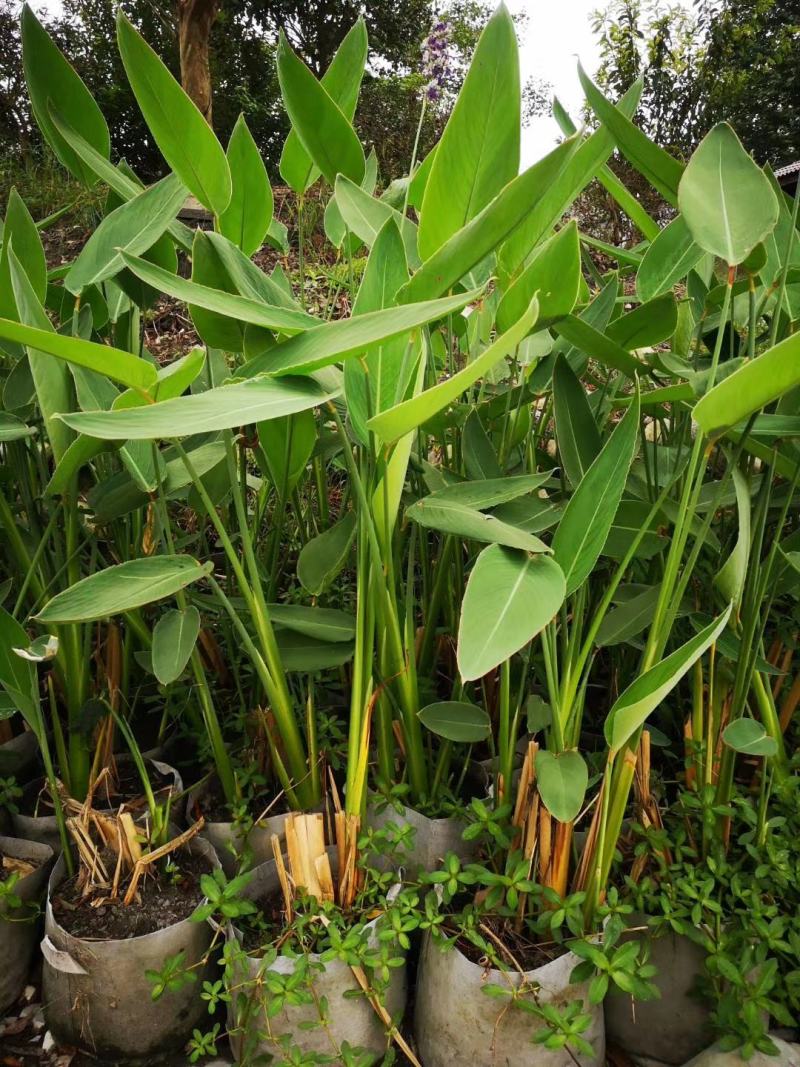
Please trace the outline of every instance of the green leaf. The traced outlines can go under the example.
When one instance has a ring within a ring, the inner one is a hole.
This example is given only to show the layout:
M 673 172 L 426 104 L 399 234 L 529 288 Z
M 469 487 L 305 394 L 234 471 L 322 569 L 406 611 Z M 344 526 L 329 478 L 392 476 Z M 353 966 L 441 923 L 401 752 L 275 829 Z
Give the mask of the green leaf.
M 12 247 L 23 272 L 27 277 L 31 288 L 40 304 L 44 302 L 47 288 L 47 269 L 44 251 L 36 225 L 23 201 L 13 186 L 9 195 L 6 215 L 2 232 L 3 245 L 0 255 L 0 317 L 15 319 L 20 317 L 14 297 L 12 285 L 9 260 Z
M 723 731 L 722 740 L 733 750 L 743 754 L 761 757 L 771 757 L 777 754 L 778 748 L 776 740 L 768 735 L 762 724 L 752 719 L 746 718 L 740 718 L 728 724 Z
M 658 235 L 649 246 L 637 271 L 637 293 L 641 301 L 648 301 L 672 289 L 676 283 L 687 276 L 689 271 L 695 267 L 704 254 L 702 248 L 693 241 L 691 233 L 682 215 L 677 215 Z
M 368 428 L 384 441 L 394 441 L 426 422 L 446 406 L 454 401 L 466 390 L 483 376 L 502 359 L 513 353 L 532 328 L 538 314 L 538 307 L 535 297 L 527 312 L 507 331 L 500 336 L 478 356 L 455 374 L 422 393 L 401 403 L 385 412 L 375 416 L 368 421 Z
M 160 617 L 153 630 L 152 649 L 152 663 L 153 673 L 161 684 L 167 685 L 179 678 L 185 669 L 194 648 L 200 629 L 200 614 L 196 607 L 190 605 L 185 610 L 173 609 Z
M 367 418 L 391 407 L 403 399 L 416 361 L 407 358 L 408 336 L 401 334 L 367 350 L 360 360 L 350 359 L 345 362 L 344 385 L 348 412 L 356 434 L 363 443 L 368 442 Z M 380 232 L 372 248 L 353 307 L 353 317 L 395 306 L 397 291 L 408 280 L 408 270 L 401 235 L 394 221 L 389 219 Z
M 432 497 L 426 497 L 407 509 L 406 516 L 422 526 L 476 541 L 503 545 L 534 553 L 550 551 L 546 545 L 538 538 L 504 522 L 492 515 L 484 513 L 457 501 L 447 500 L 432 501 Z
M 286 499 L 302 477 L 317 440 L 317 429 L 313 411 L 307 410 L 296 414 L 259 423 L 257 427 L 258 437 L 264 453 L 270 477 L 282 500 Z
M 693 410 L 693 419 L 708 436 L 717 438 L 726 430 L 746 420 L 750 416 L 800 384 L 800 333 L 795 333 L 719 382 L 698 401 Z
M 454 701 L 445 701 L 427 705 L 418 712 L 419 719 L 428 730 L 450 741 L 471 744 L 485 740 L 491 735 L 491 721 L 487 712 L 482 708 L 470 703 Z
M 339 173 L 343 174 L 359 184 L 364 176 L 365 160 L 363 149 L 348 119 L 303 61 L 293 52 L 281 30 L 278 47 L 277 60 L 278 75 L 285 106 L 293 127 L 306 151 L 332 188 Z
M 276 639 L 282 665 L 286 671 L 311 673 L 340 666 L 349 661 L 354 654 L 354 646 L 351 642 L 345 643 L 331 643 L 317 640 L 302 633 L 286 630 L 276 632 Z
M 232 193 L 230 202 L 219 218 L 219 229 L 221 233 L 239 247 L 245 255 L 250 256 L 262 246 L 273 215 L 273 193 L 264 163 L 243 116 L 241 113 L 231 134 L 226 153 L 232 182 Z
M 751 515 L 750 490 L 747 478 L 737 466 L 732 466 L 731 471 L 736 495 L 738 520 L 736 541 L 731 553 L 714 577 L 714 583 L 719 590 L 725 602 L 732 602 L 738 609 L 744 589 L 750 550 Z
M 557 443 L 559 455 L 568 479 L 573 487 L 577 486 L 601 451 L 602 443 L 592 411 L 582 385 L 563 355 L 558 355 L 553 374 L 553 397 Z
M 703 139 L 691 157 L 680 183 L 679 196 L 681 213 L 696 244 L 705 251 L 721 258 L 731 266 L 741 264 L 754 248 L 770 234 L 779 219 L 778 202 L 769 180 L 747 153 L 731 127 L 725 122 L 716 125 Z
M 645 369 L 645 365 L 627 350 L 594 327 L 586 318 L 578 317 L 572 314 L 560 320 L 555 326 L 556 331 L 577 349 L 596 359 L 607 366 L 620 371 L 628 377 L 633 378 Z
M 648 302 L 613 320 L 606 329 L 605 334 L 608 339 L 627 350 L 651 347 L 662 342 L 674 334 L 677 324 L 677 305 L 675 299 L 670 292 Z
M 494 507 L 535 491 L 553 477 L 553 471 L 532 475 L 519 475 L 454 483 L 436 491 L 423 498 L 424 502 L 434 504 L 460 504 L 480 511 Z
M 338 390 L 326 390 L 311 379 L 281 381 L 261 377 L 167 400 L 138 408 L 63 415 L 63 421 L 81 433 L 107 440 L 153 440 L 186 436 L 242 426 L 295 413 L 324 403 L 337 395 Z
M 481 33 L 465 79 L 438 145 L 425 188 L 419 227 L 419 249 L 423 260 L 428 259 L 482 210 L 518 174 L 520 151 L 520 82 L 518 53 L 514 25 L 505 3 L 501 3 Z
M 407 261 L 413 268 L 419 265 L 419 255 L 417 249 L 417 228 L 414 223 L 384 201 L 373 196 L 358 185 L 340 174 L 336 179 L 335 192 L 335 201 L 344 222 L 349 230 L 371 249 L 374 245 L 379 234 L 389 220 L 394 220 L 403 237 L 403 242 Z
M 360 16 L 343 39 L 321 81 L 323 87 L 348 121 L 352 122 L 356 106 L 367 57 L 368 42 L 366 24 Z M 293 127 L 285 142 L 279 165 L 280 174 L 296 194 L 301 195 L 318 179 L 319 173 L 296 131 Z
M 612 753 L 617 753 L 641 728 L 651 713 L 668 695 L 692 666 L 717 639 L 727 624 L 732 608 L 730 604 L 721 615 L 680 648 L 640 676 L 625 690 L 615 702 L 606 719 L 604 730 L 606 740 Z
M 628 160 L 661 194 L 672 205 L 677 206 L 678 188 L 683 172 L 683 165 L 653 142 L 628 118 L 608 101 L 589 78 L 579 64 L 578 68 L 580 81 L 590 106 L 600 121 L 608 130 L 622 153 Z
M 488 479 L 501 478 L 503 473 L 498 461 L 497 454 L 476 410 L 473 409 L 469 414 L 462 430 L 462 453 L 465 470 L 468 477 L 472 479 Z
M 567 596 L 579 588 L 591 573 L 604 546 L 621 498 L 635 451 L 639 418 L 638 390 L 637 397 L 583 477 L 568 503 L 553 539 L 552 546 L 555 560 L 560 564 L 566 580 Z
M 200 202 L 216 215 L 221 215 L 230 203 L 232 190 L 231 175 L 225 154 L 213 131 L 201 113 L 150 46 L 146 43 L 121 10 L 117 12 L 117 38 L 119 50 L 129 82 L 148 127 L 161 153 L 170 167 Z
M 453 288 L 467 273 L 500 245 L 519 225 L 531 210 L 531 204 L 535 204 L 548 190 L 561 185 L 563 171 L 580 144 L 577 137 L 564 142 L 543 158 L 512 181 L 474 218 L 455 234 L 425 262 L 401 291 L 399 299 L 407 303 L 436 297 Z
M 186 188 L 176 175 L 171 174 L 120 206 L 105 217 L 86 243 L 64 279 L 65 288 L 76 295 L 86 288 L 115 275 L 125 267 L 120 251 L 135 255 L 144 254 L 162 235 L 174 219 L 186 199 Z
M 458 637 L 457 659 L 462 680 L 467 681 L 482 677 L 525 645 L 550 621 L 563 602 L 565 594 L 564 574 L 550 555 L 529 556 L 523 552 L 492 544 L 480 553 L 470 575 L 463 600 Z
M 0 319 L 0 337 L 33 347 L 38 350 L 98 372 L 126 386 L 146 391 L 157 382 L 157 374 L 153 365 L 129 353 L 100 344 Z
M 240 372 L 247 377 L 261 372 L 272 375 L 305 374 L 361 353 L 373 346 L 458 311 L 480 297 L 480 289 L 437 300 L 389 308 L 354 317 L 327 322 L 290 339 L 250 361 Z
M 499 330 L 504 331 L 524 313 L 534 295 L 538 297 L 539 308 L 538 329 L 552 321 L 563 318 L 571 312 L 577 301 L 581 279 L 580 247 L 576 220 L 571 221 L 536 250 L 531 261 L 501 300 L 497 310 L 496 321 Z
M 0 606 L 0 684 L 39 738 L 43 732 L 40 710 L 37 673 L 33 662 L 16 654 L 15 648 L 27 648 L 30 643 L 29 636 L 18 622 L 4 609 Z
M 559 753 L 555 753 L 539 748 L 535 758 L 536 784 L 544 806 L 559 822 L 572 823 L 579 813 L 583 804 L 588 783 L 588 767 L 579 752 L 573 750 Z
M 7 412 L 0 412 L 0 442 L 6 442 L 18 440 L 34 435 L 36 431 L 34 427 L 29 426 L 19 418 Z
M 331 583 L 341 570 L 349 554 L 356 530 L 356 514 L 349 510 L 341 519 L 328 529 L 306 543 L 299 554 L 297 568 L 297 576 L 302 586 L 312 595 L 319 595 Z
M 53 42 L 27 3 L 22 7 L 21 30 L 24 71 L 33 113 L 40 130 L 58 158 L 77 179 L 87 185 L 93 185 L 96 179 L 94 171 L 86 165 L 55 127 L 49 114 L 48 101 L 54 101 L 67 122 L 103 157 L 108 158 L 110 154 L 110 136 L 106 122 L 98 106 L 84 84 Z
M 202 565 L 191 557 L 183 555 L 158 555 L 124 562 L 93 574 L 53 597 L 35 617 L 40 624 L 86 622 L 111 616 L 138 608 L 172 595 L 210 573 L 213 567 L 210 562 Z
M 642 632 L 653 619 L 655 609 L 660 593 L 660 586 L 648 587 L 622 603 L 606 615 L 599 627 L 595 639 L 596 647 L 608 647 L 628 641 Z
M 356 620 L 352 615 L 340 610 L 282 603 L 269 605 L 270 617 L 276 625 L 321 641 L 337 643 L 353 641 L 356 630 Z
M 175 298 L 241 322 L 248 323 L 287 333 L 302 331 L 319 324 L 317 320 L 304 312 L 267 304 L 251 298 L 220 291 L 183 278 L 143 259 L 120 252 L 121 257 L 126 266 L 138 277 L 150 285 Z

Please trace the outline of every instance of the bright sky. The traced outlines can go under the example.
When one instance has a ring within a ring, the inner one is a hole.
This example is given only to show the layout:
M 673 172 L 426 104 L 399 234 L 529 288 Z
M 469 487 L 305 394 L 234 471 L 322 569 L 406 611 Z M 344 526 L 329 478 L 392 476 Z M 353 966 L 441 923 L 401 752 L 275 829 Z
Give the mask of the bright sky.
M 606 5 L 606 0 L 505 0 L 512 13 L 528 13 L 528 25 L 519 29 L 521 76 L 523 83 L 532 76 L 551 84 L 556 95 L 578 125 L 584 97 L 577 76 L 578 58 L 590 76 L 594 74 L 599 62 L 598 48 L 591 30 L 591 12 Z M 523 132 L 522 163 L 525 167 L 554 147 L 560 132 L 555 120 L 550 117 L 535 118 Z

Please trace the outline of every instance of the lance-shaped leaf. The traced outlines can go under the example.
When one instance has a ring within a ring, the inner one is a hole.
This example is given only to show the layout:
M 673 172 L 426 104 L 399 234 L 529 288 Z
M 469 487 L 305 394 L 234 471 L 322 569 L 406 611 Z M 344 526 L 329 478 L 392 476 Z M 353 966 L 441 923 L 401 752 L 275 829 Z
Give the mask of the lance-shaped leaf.
M 636 125 L 609 102 L 589 78 L 579 64 L 579 77 L 588 102 L 600 121 L 610 132 L 620 150 L 628 160 L 661 194 L 673 207 L 677 204 L 678 188 L 683 172 L 683 165 L 653 142 Z
M 492 508 L 537 490 L 553 477 L 553 470 L 533 475 L 518 475 L 507 477 L 483 479 L 454 483 L 437 490 L 423 498 L 426 503 L 437 504 L 442 503 L 463 505 L 480 511 Z
M 310 409 L 293 415 L 261 422 L 257 425 L 257 431 L 268 469 L 269 475 L 281 498 L 285 500 L 300 480 L 317 441 L 316 421 Z
M 535 297 L 527 312 L 507 331 L 498 338 L 477 357 L 454 375 L 420 394 L 369 420 L 367 427 L 384 441 L 393 441 L 426 422 L 446 406 L 454 401 L 501 360 L 512 353 L 532 329 L 538 314 L 538 305 Z
M 281 31 L 278 49 L 277 65 L 282 96 L 293 127 L 307 152 L 332 188 L 339 173 L 343 174 L 359 184 L 364 176 L 365 160 L 363 149 L 350 122 L 313 73 L 293 51 Z
M 235 244 L 245 255 L 250 256 L 262 246 L 271 222 L 273 213 L 273 193 L 264 163 L 243 115 L 240 115 L 231 134 L 226 153 L 232 181 L 232 195 L 228 206 L 219 218 L 219 228 L 221 233 Z
M 24 71 L 34 117 L 47 142 L 64 165 L 78 180 L 88 185 L 94 184 L 97 175 L 76 153 L 53 124 L 48 108 L 48 101 L 57 101 L 60 112 L 74 129 L 102 156 L 108 159 L 110 152 L 110 136 L 106 122 L 97 104 L 80 78 L 58 49 L 27 3 L 23 7 L 21 17 L 21 29 Z
M 426 184 L 419 224 L 419 250 L 424 261 L 481 211 L 518 174 L 520 150 L 520 85 L 519 62 L 515 29 L 507 8 L 501 3 L 481 34 L 466 76 L 439 143 Z
M 319 595 L 334 579 L 341 570 L 348 556 L 356 531 L 356 514 L 349 510 L 338 522 L 305 544 L 298 557 L 297 574 L 301 585 L 313 596 Z
M 367 30 L 363 17 L 359 17 L 343 39 L 321 81 L 322 86 L 340 109 L 347 120 L 352 123 L 366 62 L 368 45 Z M 316 181 L 320 173 L 293 127 L 287 137 L 281 156 L 279 167 L 280 174 L 296 194 L 301 195 Z
M 559 455 L 568 479 L 576 488 L 602 449 L 602 441 L 588 399 L 581 383 L 562 354 L 558 355 L 553 374 L 553 395 L 556 433 Z
M 725 122 L 716 125 L 703 139 L 691 157 L 680 183 L 679 198 L 681 213 L 696 244 L 705 251 L 721 258 L 731 266 L 741 264 L 750 253 L 775 227 L 779 217 L 778 201 L 769 180 L 748 154 L 731 127 Z
M 670 290 L 677 282 L 686 277 L 689 271 L 696 266 L 704 254 L 703 249 L 695 243 L 683 217 L 678 214 L 658 235 L 649 246 L 637 271 L 637 294 L 642 301 L 648 301 Z
M 42 735 L 42 726 L 36 669 L 33 662 L 16 654 L 15 649 L 26 648 L 30 643 L 29 636 L 19 623 L 4 608 L 0 607 L 0 684 L 16 707 L 40 739 Z
M 276 633 L 276 640 L 283 668 L 288 671 L 295 672 L 312 673 L 341 666 L 353 657 L 354 651 L 354 643 L 333 643 L 322 641 L 298 632 L 286 630 L 281 630 Z
M 213 568 L 210 562 L 202 565 L 190 556 L 180 555 L 160 555 L 133 560 L 110 567 L 91 575 L 53 597 L 35 617 L 40 624 L 86 622 L 111 616 L 138 608 L 172 595 L 209 574 Z
M 731 609 L 730 604 L 723 613 L 694 637 L 670 655 L 640 676 L 625 690 L 615 702 L 606 719 L 604 730 L 606 740 L 612 753 L 617 753 L 642 727 L 651 713 L 668 695 L 692 666 L 717 639 L 723 631 L 730 617 Z
M 597 329 L 587 319 L 571 314 L 560 320 L 555 326 L 556 331 L 576 349 L 631 378 L 643 370 L 644 365 L 626 349 Z M 599 300 L 604 290 L 596 298 L 595 303 Z
M 536 784 L 542 801 L 549 812 L 560 822 L 571 823 L 578 815 L 583 804 L 588 783 L 588 767 L 580 753 L 575 750 L 557 753 L 540 748 L 535 757 Z
M 157 372 L 153 365 L 129 353 L 101 344 L 0 319 L 0 337 L 23 344 L 105 375 L 115 381 L 132 388 L 146 391 L 157 382 Z
M 299 379 L 284 381 L 261 377 L 132 409 L 77 413 L 62 416 L 63 420 L 73 428 L 86 435 L 108 440 L 153 440 L 186 436 L 242 426 L 288 415 L 325 403 L 337 395 L 338 389 L 325 389 L 312 379 Z
M 415 224 L 386 202 L 372 195 L 360 186 L 339 174 L 336 180 L 335 191 L 335 201 L 344 223 L 367 247 L 372 248 L 376 241 L 378 235 L 389 220 L 393 219 L 402 233 L 406 257 L 409 264 L 413 267 L 419 266 L 419 257 L 417 249 L 417 228 Z
M 457 657 L 460 674 L 464 681 L 479 679 L 527 644 L 552 618 L 563 602 L 565 594 L 564 575 L 557 563 L 549 556 L 543 554 L 530 556 L 524 552 L 495 545 L 491 545 L 480 553 L 470 575 L 463 600 L 458 637 Z
M 737 608 L 740 603 L 746 578 L 750 547 L 751 512 L 750 503 L 750 491 L 747 478 L 738 466 L 733 466 L 731 471 L 736 494 L 738 520 L 736 540 L 732 552 L 714 577 L 714 582 L 726 602 L 732 602 Z
M 677 306 L 674 296 L 670 293 L 666 293 L 613 320 L 606 329 L 606 337 L 627 350 L 650 347 L 660 343 L 673 335 L 677 326 Z
M 567 594 L 571 594 L 582 585 L 593 569 L 605 544 L 620 502 L 635 451 L 639 418 L 638 389 L 637 397 L 581 480 L 567 505 L 552 542 L 554 558 L 560 565 L 565 577 Z
M 491 734 L 491 719 L 484 709 L 472 704 L 461 701 L 444 701 L 427 705 L 419 711 L 418 717 L 426 728 L 437 735 L 454 742 L 472 744 L 485 740 Z
M 537 537 L 507 523 L 491 514 L 487 514 L 460 502 L 425 497 L 407 509 L 406 516 L 420 525 L 481 542 L 499 544 L 533 553 L 550 551 L 548 547 Z
M 399 298 L 405 302 L 429 299 L 447 291 L 503 242 L 527 216 L 533 204 L 555 185 L 560 185 L 562 172 L 571 156 L 578 150 L 579 142 L 577 137 L 564 142 L 512 181 L 476 216 L 435 252 L 414 275 L 402 291 Z
M 20 318 L 14 297 L 10 267 L 10 252 L 12 247 L 19 264 L 39 302 L 44 303 L 47 286 L 47 268 L 45 255 L 37 227 L 24 202 L 13 186 L 9 195 L 6 215 L 2 232 L 2 249 L 0 253 L 0 317 L 13 319 Z
M 319 320 L 301 311 L 269 304 L 247 297 L 225 292 L 185 279 L 141 258 L 121 252 L 121 257 L 126 266 L 138 277 L 159 290 L 185 302 L 233 319 L 285 333 L 295 333 L 319 324 Z
M 147 251 L 167 229 L 186 199 L 186 187 L 176 175 L 171 174 L 121 205 L 104 218 L 83 248 L 64 279 L 65 286 L 71 293 L 78 294 L 84 289 L 117 274 L 125 265 L 120 254 L 122 250 L 133 255 L 140 255 Z
M 375 345 L 461 310 L 480 296 L 483 290 L 475 290 L 442 299 L 388 308 L 359 316 L 327 322 L 290 339 L 251 360 L 240 372 L 244 375 L 267 373 L 272 375 L 305 374 L 361 353 Z
M 708 436 L 717 437 L 726 430 L 746 420 L 750 416 L 800 384 L 800 333 L 795 333 L 719 382 L 700 399 L 693 410 L 693 419 Z
M 151 47 L 147 44 L 120 9 L 117 14 L 117 38 L 119 50 L 128 79 L 148 127 L 165 160 L 196 198 L 216 215 L 221 215 L 230 203 L 232 188 L 229 166 L 223 149 L 204 117 Z
M 356 621 L 355 617 L 337 609 L 311 607 L 295 604 L 269 604 L 270 617 L 276 625 L 321 641 L 339 643 L 353 641 L 356 631 Z
M 577 301 L 581 277 L 580 247 L 576 221 L 572 220 L 537 250 L 530 263 L 502 298 L 497 310 L 497 328 L 505 331 L 526 309 L 535 294 L 539 304 L 539 325 L 544 326 L 569 314 Z
M 172 609 L 160 618 L 154 627 L 152 645 L 152 662 L 153 672 L 161 684 L 167 685 L 179 678 L 185 669 L 196 643 L 200 628 L 200 615 L 196 607 L 189 605 L 184 610 Z

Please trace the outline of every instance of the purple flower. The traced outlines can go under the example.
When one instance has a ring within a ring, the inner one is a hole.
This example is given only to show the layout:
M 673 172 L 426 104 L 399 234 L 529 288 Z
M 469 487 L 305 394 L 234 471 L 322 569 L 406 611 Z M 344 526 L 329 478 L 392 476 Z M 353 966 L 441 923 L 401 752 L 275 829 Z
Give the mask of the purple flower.
M 441 97 L 447 75 L 448 63 L 448 51 L 451 29 L 449 21 L 445 19 L 438 19 L 433 25 L 422 46 L 423 74 L 426 80 L 425 93 L 426 99 L 432 102 L 438 101 Z

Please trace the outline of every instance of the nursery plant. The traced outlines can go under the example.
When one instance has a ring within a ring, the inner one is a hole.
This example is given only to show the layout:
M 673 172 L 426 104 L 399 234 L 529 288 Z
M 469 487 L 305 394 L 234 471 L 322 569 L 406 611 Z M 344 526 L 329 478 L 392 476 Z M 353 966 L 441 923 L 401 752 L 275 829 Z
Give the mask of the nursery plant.
M 591 120 L 579 130 L 556 100 L 563 142 L 520 172 L 520 66 L 512 18 L 502 3 L 487 23 L 437 146 L 398 175 L 383 175 L 352 126 L 370 43 L 359 19 L 319 79 L 281 37 L 276 54 L 282 101 L 291 124 L 279 170 L 294 199 L 291 231 L 275 214 L 279 201 L 243 116 L 225 145 L 121 11 L 116 42 L 135 98 L 166 167 L 149 186 L 111 152 L 107 124 L 91 95 L 26 5 L 21 16 L 26 75 L 34 120 L 60 162 L 102 205 L 87 241 L 69 263 L 48 267 L 38 223 L 15 191 L 6 206 L 0 257 L 0 452 L 2 715 L 35 735 L 63 855 L 50 889 L 49 918 L 70 887 L 131 916 L 175 883 L 189 849 L 206 858 L 194 885 L 195 926 L 206 938 L 191 961 L 164 949 L 146 965 L 155 1003 L 179 995 L 191 1005 L 194 1059 L 216 1048 L 222 1017 L 203 1028 L 197 1010 L 223 1011 L 241 1057 L 306 1055 L 283 1018 L 301 1014 L 318 1062 L 364 1062 L 359 1026 L 372 1032 L 367 1059 L 398 1043 L 412 1062 L 397 988 L 413 930 L 423 931 L 421 986 L 447 956 L 498 972 L 480 995 L 488 1031 L 514 1024 L 513 1055 L 527 1056 L 533 1039 L 567 1062 L 601 1062 L 603 1001 L 610 988 L 649 1002 L 658 980 L 644 940 L 624 928 L 642 910 L 648 927 L 687 931 L 705 948 L 717 1029 L 747 1052 L 771 1046 L 760 1013 L 781 1021 L 796 1006 L 797 936 L 764 886 L 797 862 L 791 815 L 796 802 L 796 626 L 800 256 L 796 207 L 724 123 L 712 128 L 685 164 L 648 139 L 634 122 L 641 83 L 613 103 L 579 70 Z M 630 219 L 642 240 L 618 249 L 582 231 L 576 200 L 597 179 Z M 195 337 L 179 358 L 160 362 L 148 348 L 154 312 L 165 300 L 188 311 Z M 437 22 L 425 44 L 427 88 L 419 112 L 436 105 L 449 49 L 447 22 Z M 607 164 L 617 151 L 663 198 L 665 225 L 650 216 Z M 97 788 L 118 785 L 119 750 L 130 752 L 142 794 L 99 811 Z M 158 797 L 147 753 L 180 762 L 190 794 Z M 317 992 L 337 962 L 340 982 L 366 1011 L 350 1031 L 343 998 Z M 178 218 L 189 193 L 208 211 L 208 225 L 190 228 Z M 416 1035 L 430 1063 L 437 1057 L 417 1003 Z M 490 1063 L 486 1032 L 463 1055 Z M 224 941 L 224 977 L 204 975 Z M 748 955 L 754 930 L 770 950 Z M 433 824 L 455 815 L 446 839 Z

